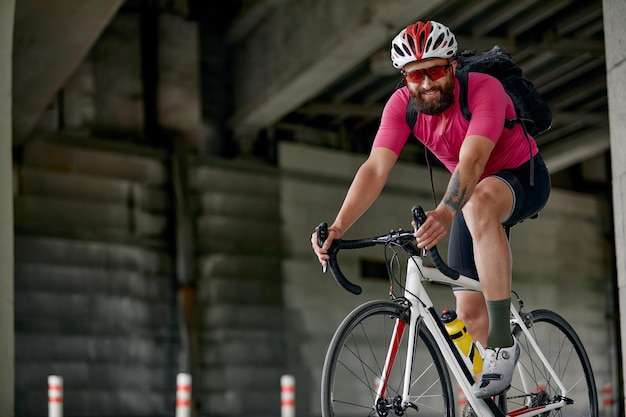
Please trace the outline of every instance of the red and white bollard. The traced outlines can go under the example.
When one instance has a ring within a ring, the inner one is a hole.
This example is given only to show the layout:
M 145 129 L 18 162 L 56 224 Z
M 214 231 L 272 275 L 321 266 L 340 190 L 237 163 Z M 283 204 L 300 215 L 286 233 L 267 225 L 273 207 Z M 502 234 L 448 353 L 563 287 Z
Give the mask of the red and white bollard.
M 282 375 L 280 380 L 281 386 L 281 417 L 295 417 L 295 377 L 292 375 Z
M 381 387 L 381 385 L 382 381 L 380 377 L 376 377 L 374 381 L 374 394 L 375 392 L 377 396 L 379 394 L 379 390 Z
M 48 375 L 48 417 L 63 417 L 63 380 L 61 376 L 53 375 Z
M 466 396 L 461 386 L 460 385 L 457 389 L 458 397 L 458 406 L 460 410 L 463 410 L 466 405 L 467 405 L 468 401 Z
M 603 396 L 602 404 L 605 411 L 605 415 L 609 416 L 613 402 L 612 387 L 611 383 L 607 382 L 608 383 L 605 383 L 602 390 Z
M 176 417 L 191 417 L 191 390 L 192 382 L 191 375 L 187 373 L 177 373 L 176 394 Z

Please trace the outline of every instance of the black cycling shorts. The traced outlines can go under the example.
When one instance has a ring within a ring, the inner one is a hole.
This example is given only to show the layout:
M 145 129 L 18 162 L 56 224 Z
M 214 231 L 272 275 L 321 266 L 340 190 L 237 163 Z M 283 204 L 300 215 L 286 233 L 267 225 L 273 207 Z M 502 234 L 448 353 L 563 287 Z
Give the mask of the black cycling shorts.
M 503 223 L 503 227 L 510 227 L 526 219 L 537 215 L 547 202 L 550 193 L 551 185 L 550 175 L 541 156 L 538 154 L 533 157 L 533 164 L 528 161 L 517 168 L 498 171 L 492 175 L 501 179 L 506 183 L 512 191 L 514 199 L 512 212 L 507 220 Z M 448 265 L 463 275 L 478 280 L 478 275 L 474 260 L 472 239 L 464 219 L 462 211 L 454 217 L 450 233 L 448 252 Z M 530 171 L 531 165 L 534 165 L 534 185 L 529 184 L 531 178 Z

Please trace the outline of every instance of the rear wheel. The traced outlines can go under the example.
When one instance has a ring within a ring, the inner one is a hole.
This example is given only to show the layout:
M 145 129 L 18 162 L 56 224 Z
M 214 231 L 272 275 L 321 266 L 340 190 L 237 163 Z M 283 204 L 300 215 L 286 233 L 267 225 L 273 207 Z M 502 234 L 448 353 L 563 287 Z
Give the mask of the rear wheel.
M 533 337 L 550 364 L 566 388 L 564 399 L 569 403 L 561 408 L 539 415 L 544 416 L 575 416 L 598 417 L 597 391 L 591 365 L 582 343 L 573 329 L 560 315 L 548 310 L 536 310 L 522 316 Z M 531 346 L 518 323 L 512 330 L 520 343 L 521 351 L 517 372 L 515 372 L 511 387 L 506 393 L 506 408 L 509 413 L 523 407 L 541 407 L 558 402 L 563 398 L 561 391 Z
M 321 405 L 323 417 L 388 416 L 401 415 L 454 417 L 454 399 L 449 374 L 442 357 L 430 333 L 422 325 L 418 327 L 413 366 L 411 371 L 410 400 L 404 404 L 401 397 L 406 361 L 410 310 L 406 306 L 390 301 L 372 301 L 357 308 L 347 316 L 338 328 L 329 346 L 323 369 L 321 383 Z M 388 372 L 387 383 L 382 396 L 377 399 L 377 391 L 383 379 L 383 371 L 395 328 L 401 329 L 395 339 L 399 340 L 394 363 Z

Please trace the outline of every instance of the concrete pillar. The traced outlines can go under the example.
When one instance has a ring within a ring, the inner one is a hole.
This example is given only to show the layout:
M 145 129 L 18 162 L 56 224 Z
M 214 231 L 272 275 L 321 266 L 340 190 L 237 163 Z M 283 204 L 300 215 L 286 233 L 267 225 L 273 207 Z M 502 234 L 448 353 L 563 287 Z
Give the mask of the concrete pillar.
M 13 35 L 15 4 L 14 0 L 0 1 L 0 340 L 4 341 L 0 345 L 0 378 L 3 382 L 0 386 L 0 415 L 9 417 L 14 415 L 14 316 L 13 301 L 14 297 L 13 282 L 14 271 L 13 240 L 13 201 L 12 160 L 12 58 Z
M 611 153 L 615 226 L 615 244 L 618 279 L 619 302 L 621 314 L 621 338 L 623 367 L 622 372 L 622 379 L 626 373 L 626 324 L 626 190 L 626 81 L 626 29 L 623 25 L 623 21 L 626 16 L 626 3 L 622 0 L 603 0 L 603 8 L 607 77 Z
M 231 13 L 226 3 L 210 2 L 197 2 L 196 11 L 199 29 L 199 61 L 200 71 L 203 76 L 200 84 L 201 90 L 201 102 L 202 124 L 199 150 L 201 154 L 210 154 L 222 156 L 229 158 L 236 156 L 238 152 L 238 146 L 229 133 L 228 120 L 232 114 L 233 100 L 233 80 L 234 68 L 230 59 L 232 47 L 227 41 L 227 31 Z

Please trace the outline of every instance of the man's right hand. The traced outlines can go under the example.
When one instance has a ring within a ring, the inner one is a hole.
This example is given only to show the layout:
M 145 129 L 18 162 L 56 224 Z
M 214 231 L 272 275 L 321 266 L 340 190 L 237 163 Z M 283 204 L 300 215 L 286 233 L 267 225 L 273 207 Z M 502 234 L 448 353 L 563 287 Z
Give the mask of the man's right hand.
M 327 252 L 331 245 L 333 241 L 342 238 L 342 233 L 337 229 L 330 225 L 327 230 L 328 230 L 328 235 L 325 241 L 321 247 L 318 243 L 318 236 L 317 231 L 312 234 L 311 239 L 312 248 L 317 256 L 320 263 L 321 263 L 325 270 L 329 256 Z

